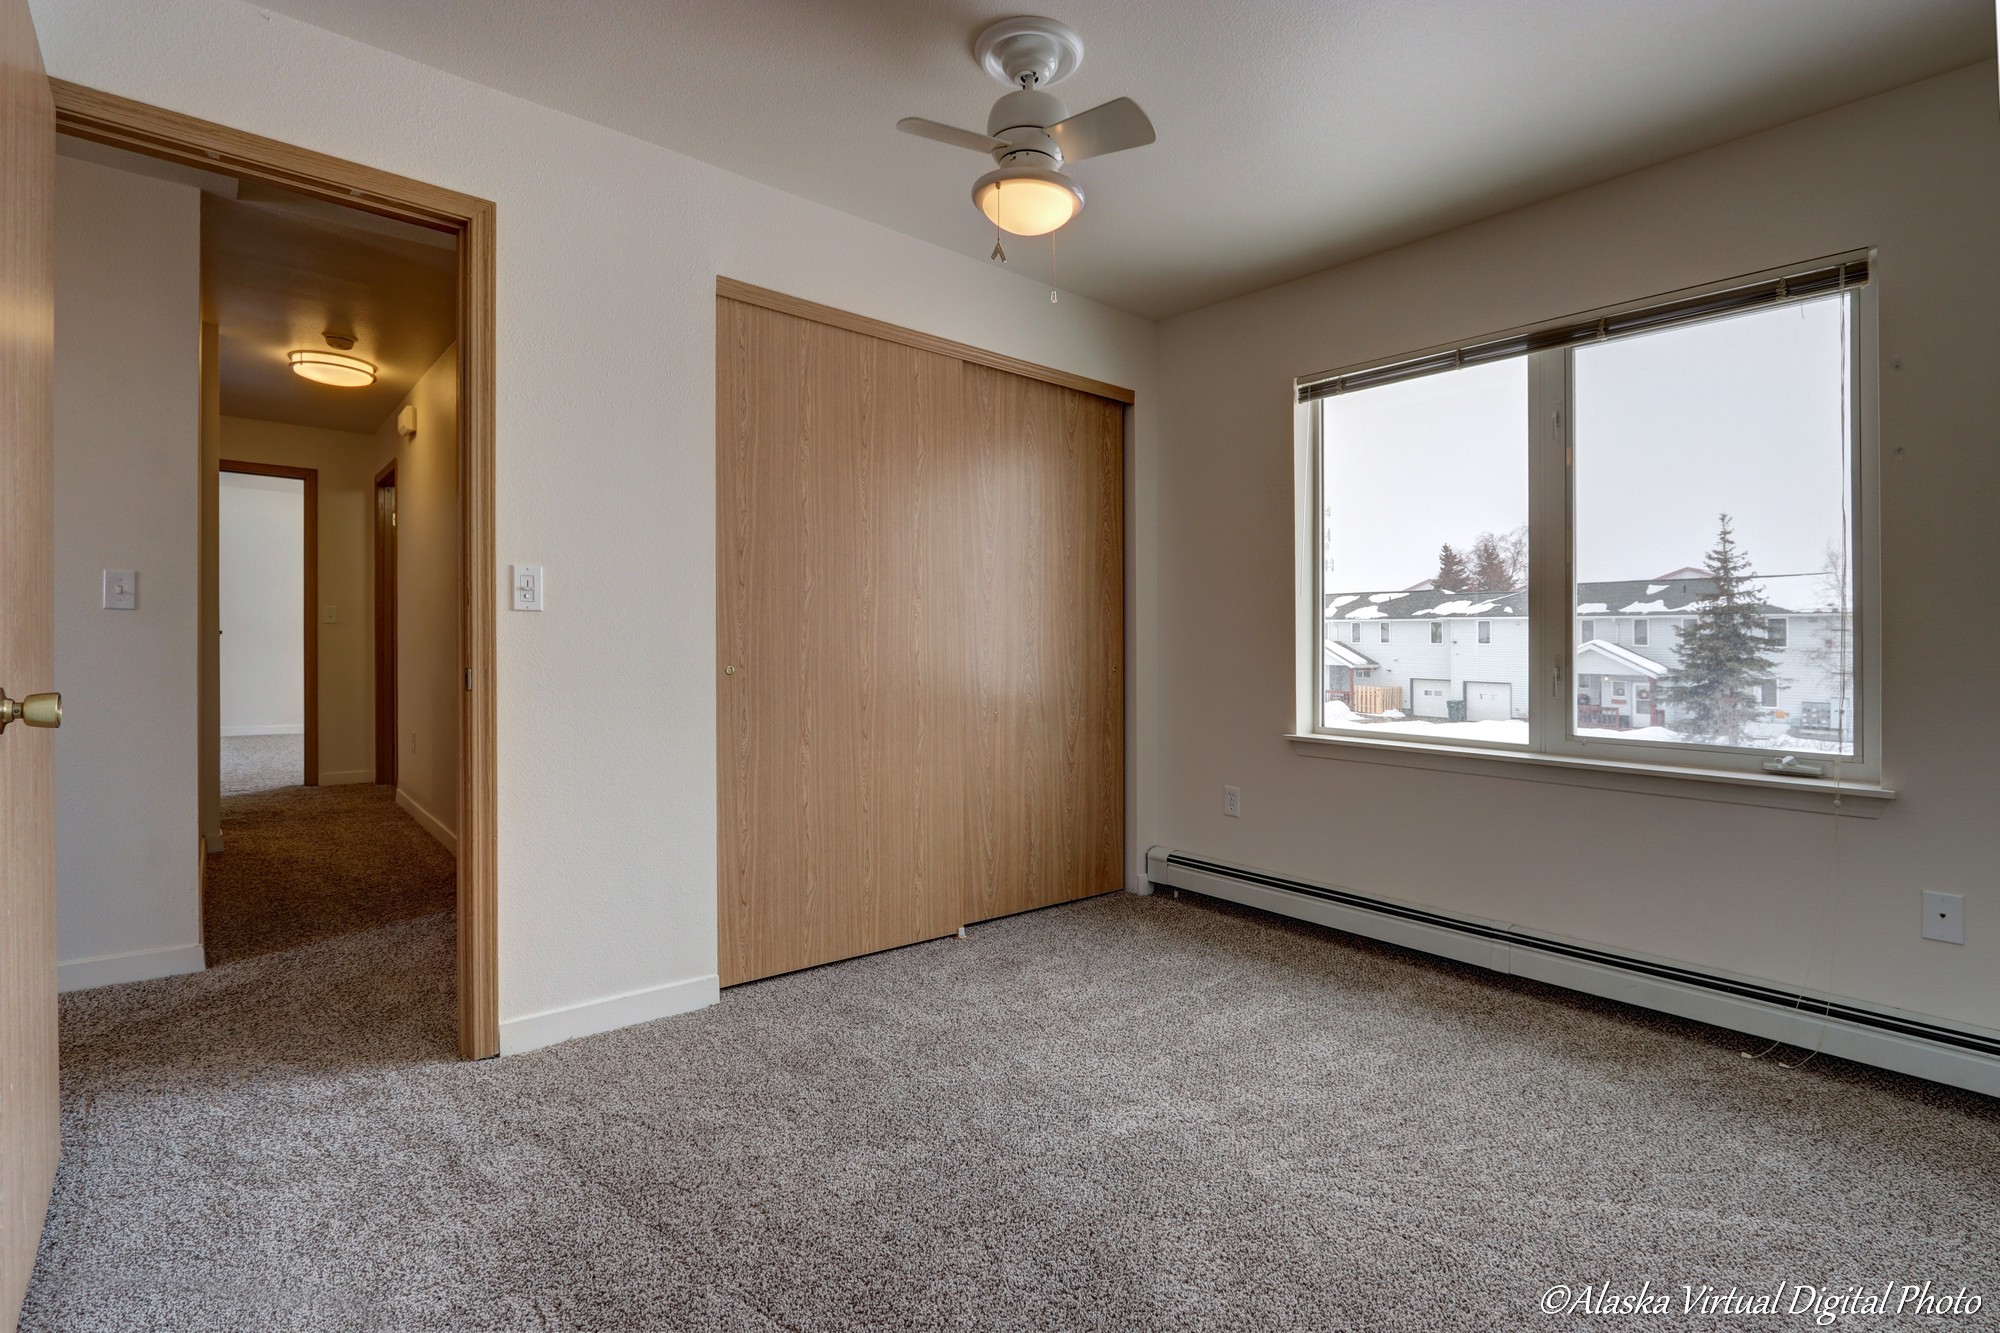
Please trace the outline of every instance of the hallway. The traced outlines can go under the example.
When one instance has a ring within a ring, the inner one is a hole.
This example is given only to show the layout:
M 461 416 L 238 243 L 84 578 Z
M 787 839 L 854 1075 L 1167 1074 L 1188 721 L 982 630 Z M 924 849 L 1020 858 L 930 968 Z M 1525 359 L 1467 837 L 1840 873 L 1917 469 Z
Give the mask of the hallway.
M 209 968 L 412 919 L 447 914 L 455 907 L 455 868 L 451 854 L 395 804 L 393 788 L 373 785 L 299 787 L 301 737 L 295 736 L 226 738 L 223 745 L 223 851 L 208 857 L 204 933 Z

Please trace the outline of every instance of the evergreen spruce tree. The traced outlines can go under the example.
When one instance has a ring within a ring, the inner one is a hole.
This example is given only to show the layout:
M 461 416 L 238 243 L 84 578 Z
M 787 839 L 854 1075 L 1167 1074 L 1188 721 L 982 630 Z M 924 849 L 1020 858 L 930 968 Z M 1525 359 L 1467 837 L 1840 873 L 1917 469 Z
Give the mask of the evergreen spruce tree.
M 1774 663 L 1763 654 L 1767 634 L 1760 607 L 1764 598 L 1746 554 L 1736 546 L 1730 515 L 1720 515 L 1717 543 L 1705 558 L 1715 588 L 1696 605 L 1692 623 L 1678 630 L 1680 666 L 1658 687 L 1661 697 L 1681 710 L 1677 724 L 1696 739 L 1738 745 L 1757 710 L 1756 689 L 1774 672 Z
M 1440 550 L 1438 571 L 1433 581 L 1439 590 L 1456 592 L 1468 590 L 1471 584 L 1471 575 L 1463 555 L 1449 543 L 1445 543 Z
M 1500 592 L 1512 590 L 1515 586 L 1506 552 L 1501 539 L 1490 531 L 1479 535 L 1472 548 L 1471 580 L 1475 589 L 1482 592 Z

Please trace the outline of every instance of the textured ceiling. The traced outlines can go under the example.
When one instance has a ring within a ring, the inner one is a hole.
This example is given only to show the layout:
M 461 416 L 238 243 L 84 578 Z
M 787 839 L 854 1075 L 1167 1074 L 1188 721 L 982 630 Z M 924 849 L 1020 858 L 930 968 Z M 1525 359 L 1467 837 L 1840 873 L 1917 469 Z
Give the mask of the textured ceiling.
M 1993 8 L 1986 0 L 1269 0 L 1065 0 L 1046 12 L 1080 31 L 1088 51 L 1080 72 L 1056 90 L 1075 111 L 1122 94 L 1139 100 L 1159 128 L 1158 144 L 1073 167 L 1090 200 L 1084 215 L 1058 236 L 1063 287 L 1156 318 L 1209 303 L 1968 64 L 1994 52 Z M 895 132 L 905 114 L 981 129 L 988 106 L 1003 90 L 972 63 L 971 39 L 990 20 L 1027 10 L 975 0 L 570 0 L 263 0 L 267 8 L 676 150 L 969 255 L 985 256 L 994 238 L 966 197 L 986 158 Z M 1048 241 L 1010 244 L 1017 265 L 1046 273 Z

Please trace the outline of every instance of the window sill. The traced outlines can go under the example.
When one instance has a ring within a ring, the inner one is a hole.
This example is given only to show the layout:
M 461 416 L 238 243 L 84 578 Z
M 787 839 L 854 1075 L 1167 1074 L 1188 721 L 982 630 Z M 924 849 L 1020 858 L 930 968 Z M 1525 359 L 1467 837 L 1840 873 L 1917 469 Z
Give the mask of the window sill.
M 1292 733 L 1286 737 L 1296 753 L 1316 758 L 1354 761 L 1510 779 L 1863 818 L 1877 818 L 1897 792 L 1876 783 L 1842 782 L 1837 789 L 1831 779 L 1788 777 L 1773 774 L 1646 764 L 1517 751 Z

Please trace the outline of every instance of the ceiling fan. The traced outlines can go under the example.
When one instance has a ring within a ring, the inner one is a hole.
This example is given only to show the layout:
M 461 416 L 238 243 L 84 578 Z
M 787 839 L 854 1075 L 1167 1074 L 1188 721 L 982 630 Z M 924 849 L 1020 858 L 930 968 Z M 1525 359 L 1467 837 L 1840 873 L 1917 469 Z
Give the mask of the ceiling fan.
M 1063 173 L 1064 164 L 1152 143 L 1156 137 L 1151 121 L 1133 100 L 1124 96 L 1073 116 L 1059 98 L 1045 90 L 1072 74 L 1083 60 L 1083 44 L 1077 33 L 1057 21 L 1039 17 L 1014 17 L 992 24 L 979 35 L 973 51 L 985 72 L 1014 89 L 995 102 L 983 134 L 916 117 L 901 119 L 896 128 L 906 133 L 992 155 L 998 168 L 978 178 L 972 189 L 973 204 L 995 225 L 1016 235 L 1033 236 L 1053 232 L 1073 219 L 1084 207 L 1084 192 Z

